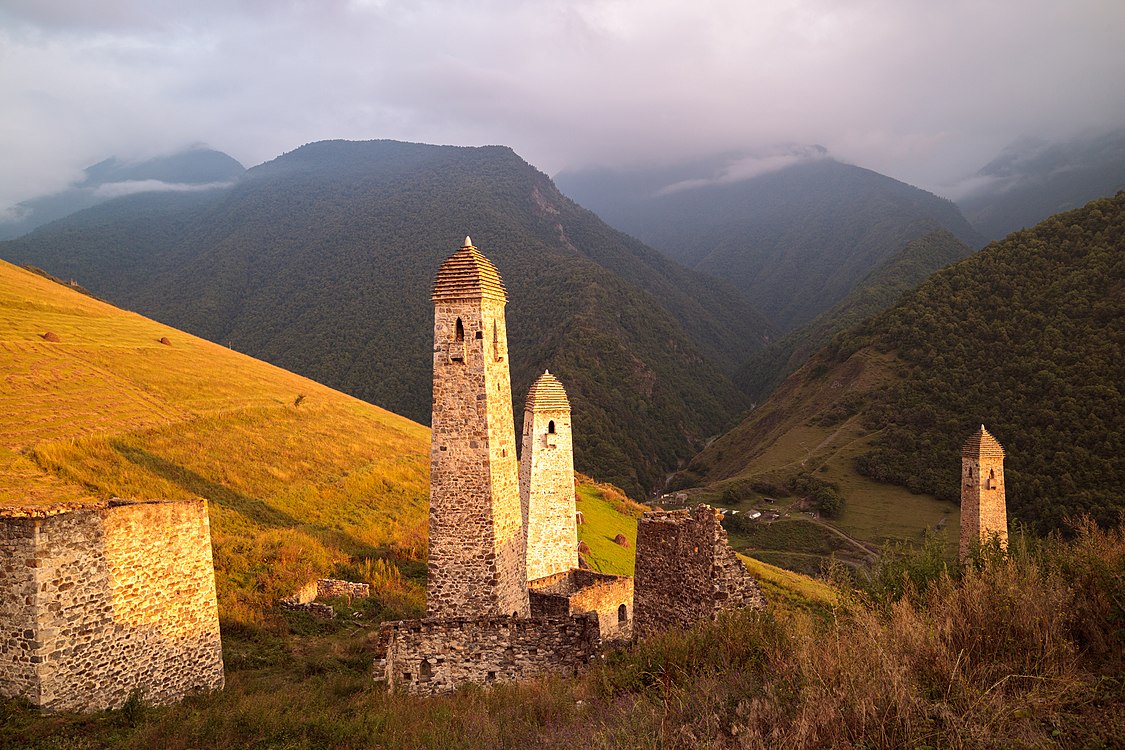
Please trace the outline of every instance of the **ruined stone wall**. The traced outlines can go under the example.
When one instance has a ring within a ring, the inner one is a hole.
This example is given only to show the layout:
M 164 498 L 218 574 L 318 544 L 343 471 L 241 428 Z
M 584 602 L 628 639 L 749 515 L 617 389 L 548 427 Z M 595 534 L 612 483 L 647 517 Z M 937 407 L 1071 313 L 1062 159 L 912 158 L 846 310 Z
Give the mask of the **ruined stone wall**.
M 755 580 L 730 547 L 726 532 L 721 526 L 719 513 L 705 504 L 689 510 L 647 511 L 638 523 L 634 592 L 634 634 L 641 637 L 666 628 L 687 628 L 699 620 L 712 619 L 720 610 L 747 607 L 762 608 L 766 602 Z
M 38 703 L 39 690 L 38 683 L 38 636 L 35 621 L 35 593 L 37 589 L 36 531 L 37 524 L 31 519 L 0 518 L 0 695 L 13 696 L 24 695 L 33 703 Z
M 534 580 L 577 567 L 577 535 L 571 417 L 569 408 L 533 408 L 530 397 L 524 415 L 520 475 L 521 502 L 526 525 L 527 551 L 527 580 Z
M 366 598 L 370 596 L 370 584 L 365 584 L 333 579 L 321 579 L 316 582 L 316 598 L 324 599 L 337 597 L 349 599 Z
M 593 613 L 598 616 L 600 636 L 606 642 L 626 640 L 632 637 L 634 586 L 633 578 L 576 569 L 529 582 L 529 592 L 532 616 L 554 616 L 570 614 Z
M 86 711 L 120 707 L 134 689 L 141 689 L 145 699 L 157 704 L 172 702 L 197 689 L 215 689 L 223 686 L 223 669 L 206 503 L 196 502 L 108 504 L 103 507 L 36 518 L 3 518 L 0 525 L 23 528 L 34 540 L 33 575 L 36 589 L 30 609 L 34 614 L 33 637 L 27 640 L 36 666 L 37 693 L 22 693 L 45 709 Z
M 433 401 L 427 615 L 434 617 L 528 614 L 524 541 L 508 363 L 503 301 L 486 298 L 435 302 Z
M 484 685 L 532 678 L 548 674 L 573 675 L 596 655 L 599 641 L 597 615 L 587 614 L 573 617 L 549 618 L 521 618 L 499 617 L 472 619 L 432 619 L 384 623 L 380 630 L 378 649 L 383 656 L 374 663 L 375 678 L 385 681 L 388 687 L 419 695 L 433 695 L 449 692 L 464 683 Z

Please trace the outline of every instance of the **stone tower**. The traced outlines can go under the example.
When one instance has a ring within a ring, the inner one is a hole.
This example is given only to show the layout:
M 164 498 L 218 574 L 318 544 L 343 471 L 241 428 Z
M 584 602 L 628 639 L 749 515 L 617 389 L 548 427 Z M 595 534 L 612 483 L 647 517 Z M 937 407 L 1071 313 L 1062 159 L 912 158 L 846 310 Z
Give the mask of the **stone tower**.
M 437 275 L 431 300 L 435 305 L 429 542 L 429 575 L 427 591 L 427 613 L 429 617 L 529 616 L 529 600 L 526 586 L 524 534 L 522 520 L 504 311 L 508 296 L 496 268 L 465 238 L 464 245 L 444 262 Z
M 962 448 L 962 467 L 960 559 L 964 563 L 978 546 L 997 536 L 1001 546 L 1006 547 L 1008 534 L 1003 469 L 1004 451 L 996 439 L 982 426 L 972 435 Z
M 535 382 L 529 391 L 524 411 L 520 473 L 520 497 L 526 531 L 527 565 L 526 576 L 529 581 L 567 571 L 578 566 L 576 514 L 571 419 L 570 406 L 565 389 L 556 377 L 546 371 Z

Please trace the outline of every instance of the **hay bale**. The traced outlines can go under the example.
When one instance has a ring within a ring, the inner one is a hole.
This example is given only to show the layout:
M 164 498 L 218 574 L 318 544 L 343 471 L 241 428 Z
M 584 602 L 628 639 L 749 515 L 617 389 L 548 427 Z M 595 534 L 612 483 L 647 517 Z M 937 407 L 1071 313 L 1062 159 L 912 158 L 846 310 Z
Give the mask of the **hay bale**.
M 576 511 L 576 524 L 581 525 L 586 523 L 585 520 L 583 511 Z
M 580 541 L 578 545 L 578 552 L 581 554 L 589 554 L 591 551 L 589 547 L 585 541 Z
M 167 337 L 162 337 L 159 339 L 159 343 L 163 345 L 170 346 L 171 342 L 169 338 Z
M 56 343 L 61 342 L 61 338 L 53 332 L 48 331 L 47 333 L 41 334 L 41 338 L 49 342 Z
M 622 533 L 618 533 L 614 539 L 614 543 L 624 548 L 630 548 L 630 543 L 627 537 Z

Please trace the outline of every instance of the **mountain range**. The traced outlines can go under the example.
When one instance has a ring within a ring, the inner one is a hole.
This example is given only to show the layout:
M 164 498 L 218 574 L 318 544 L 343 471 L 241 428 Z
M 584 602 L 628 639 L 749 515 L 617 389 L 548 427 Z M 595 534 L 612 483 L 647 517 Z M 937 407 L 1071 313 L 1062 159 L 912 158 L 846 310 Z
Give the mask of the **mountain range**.
M 517 408 L 534 377 L 548 367 L 567 385 L 574 408 L 577 468 L 641 496 L 744 410 L 748 401 L 728 376 L 772 334 L 770 324 L 732 288 L 681 267 L 603 222 L 559 193 L 549 179 L 505 147 L 462 148 L 400 143 L 331 141 L 306 145 L 250 170 L 230 186 L 202 191 L 137 193 L 89 208 L 0 246 L 0 258 L 44 268 L 118 304 L 262 358 L 419 421 L 428 421 L 430 407 L 431 285 L 436 269 L 468 233 L 498 268 L 509 290 L 508 327 Z
M 974 249 L 984 243 L 952 202 L 883 175 L 829 158 L 822 149 L 802 149 L 781 159 L 754 160 L 741 155 L 727 155 L 711 160 L 665 168 L 625 171 L 603 170 L 563 173 L 555 176 L 561 190 L 614 226 L 637 237 L 688 267 L 731 283 L 763 311 L 782 333 L 802 326 L 844 299 L 867 275 L 902 251 L 910 242 L 943 228 Z

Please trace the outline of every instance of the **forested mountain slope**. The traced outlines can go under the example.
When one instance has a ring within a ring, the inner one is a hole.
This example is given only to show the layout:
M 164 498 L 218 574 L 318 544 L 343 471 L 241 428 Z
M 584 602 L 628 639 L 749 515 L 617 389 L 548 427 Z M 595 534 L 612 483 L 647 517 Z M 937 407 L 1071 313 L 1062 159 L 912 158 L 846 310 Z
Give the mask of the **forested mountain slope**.
M 1032 226 L 1052 214 L 1076 208 L 1095 198 L 1109 196 L 1125 188 L 1125 128 L 1110 132 L 1051 142 L 1023 138 L 1007 148 L 978 172 L 973 179 L 977 186 L 957 202 L 972 226 L 988 239 L 999 239 L 1013 231 Z
M 943 228 L 973 247 L 983 243 L 951 202 L 869 170 L 821 157 L 809 159 L 744 180 L 730 179 L 721 162 L 703 164 L 687 169 L 627 173 L 603 171 L 559 174 L 556 181 L 567 194 L 598 213 L 612 225 L 639 238 L 688 267 L 731 282 L 764 311 L 783 332 L 802 326 L 840 301 L 869 274 L 902 250 L 911 241 Z
M 577 468 L 640 495 L 744 408 L 746 399 L 725 374 L 761 345 L 769 327 L 732 289 L 680 267 L 607 225 L 557 192 L 550 180 L 505 147 L 459 148 L 400 143 L 332 141 L 310 144 L 253 169 L 232 188 L 204 193 L 135 195 L 95 207 L 0 246 L 0 257 L 41 267 L 124 306 L 262 358 L 423 422 L 429 420 L 432 323 L 430 289 L 436 269 L 468 233 L 498 268 L 509 289 L 508 328 L 517 409 L 532 379 L 548 367 L 565 383 L 574 405 Z
M 716 441 L 693 460 L 688 476 L 706 483 L 770 472 L 757 461 L 774 447 L 798 439 L 816 447 L 819 455 L 855 451 L 854 469 L 867 476 L 952 500 L 959 497 L 960 443 L 983 422 L 1004 446 L 1009 514 L 1044 529 L 1059 528 L 1066 517 L 1086 512 L 1105 525 L 1117 522 L 1122 509 L 1121 487 L 1125 485 L 1125 397 L 1125 192 L 1115 197 L 1093 201 L 1081 209 L 1053 216 L 1032 229 L 1019 232 L 936 274 L 888 311 L 839 336 L 792 376 L 739 426 Z
M 873 271 L 840 302 L 805 325 L 755 353 L 736 375 L 736 381 L 756 402 L 765 398 L 791 373 L 831 340 L 833 336 L 892 306 L 900 296 L 916 287 L 937 270 L 972 254 L 972 249 L 946 230 L 939 229 L 907 244 L 898 254 Z

